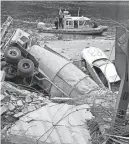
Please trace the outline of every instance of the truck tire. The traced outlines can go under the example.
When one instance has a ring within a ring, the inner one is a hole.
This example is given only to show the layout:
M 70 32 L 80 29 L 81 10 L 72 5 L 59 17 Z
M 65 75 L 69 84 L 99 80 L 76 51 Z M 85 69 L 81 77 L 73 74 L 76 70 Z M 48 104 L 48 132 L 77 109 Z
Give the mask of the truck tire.
M 20 76 L 25 77 L 29 77 L 33 75 L 34 71 L 34 63 L 29 59 L 21 59 L 18 64 L 18 72 Z
M 4 54 L 6 62 L 9 63 L 13 64 L 17 64 L 21 58 L 21 52 L 18 48 L 14 47 L 10 47 L 6 49 Z

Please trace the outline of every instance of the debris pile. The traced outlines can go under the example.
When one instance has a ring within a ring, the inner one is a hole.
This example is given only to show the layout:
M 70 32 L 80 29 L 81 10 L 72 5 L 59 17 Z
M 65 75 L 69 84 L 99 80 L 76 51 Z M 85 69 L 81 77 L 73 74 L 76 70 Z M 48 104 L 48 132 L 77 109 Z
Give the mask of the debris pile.
M 10 116 L 9 119 L 12 116 L 15 120 L 16 119 L 23 116 L 28 113 L 36 110 L 40 108 L 48 103 L 49 103 L 49 98 L 45 98 L 43 94 L 43 93 L 30 92 L 30 91 L 18 88 L 14 86 L 9 83 L 5 82 L 2 82 L 1 85 L 1 110 L 2 120 L 4 117 L 5 121 L 2 121 L 2 129 L 7 125 L 8 125 L 8 118 L 8 116 Z M 7 122 L 6 124 L 6 119 L 7 117 Z
M 29 45 L 30 35 L 34 37 L 40 46 L 40 42 L 49 39 L 46 35 L 43 40 L 39 34 L 33 34 L 33 32 L 29 32 L 27 38 L 22 34 L 22 30 L 18 29 L 15 34 L 19 34 L 14 36 L 15 38 L 13 50 L 9 53 L 10 58 L 11 59 L 7 61 L 7 56 L 5 59 L 3 55 L 3 62 L 7 62 L 5 65 L 9 68 L 5 72 L 5 78 L 9 73 L 11 68 L 18 69 L 15 73 L 16 74 L 13 78 L 17 80 L 20 84 L 12 83 L 12 78 L 8 79 L 1 78 L 1 107 L 2 129 L 2 136 L 5 137 L 4 132 L 11 131 L 11 134 L 18 135 L 24 139 L 24 136 L 28 136 L 35 141 L 36 144 L 42 138 L 42 142 L 46 142 L 52 141 L 52 143 L 58 142 L 60 144 L 60 140 L 63 144 L 63 142 L 72 144 L 77 140 L 79 144 L 85 144 L 89 142 L 89 130 L 90 132 L 91 140 L 93 144 L 99 144 L 103 142 L 109 138 L 107 134 L 109 135 L 112 128 L 113 119 L 115 111 L 115 106 L 117 99 L 117 94 L 113 93 L 109 90 L 100 88 L 91 78 L 76 67 L 68 61 L 66 61 L 60 57 L 56 57 L 55 53 L 49 52 L 41 47 L 37 46 L 34 47 L 32 43 Z M 33 61 L 33 70 L 28 73 L 29 69 L 32 65 L 27 61 L 21 64 L 22 68 L 20 72 L 19 71 L 19 67 L 17 66 L 20 61 L 25 58 Z M 118 126 L 116 130 L 118 133 L 114 134 L 121 137 L 122 133 L 119 132 L 125 130 L 125 126 L 121 127 Z M 5 48 L 5 49 L 9 47 L 12 48 L 9 41 L 5 39 L 5 43 L 1 46 Z M 18 62 L 15 64 L 16 60 L 10 61 L 14 59 L 19 50 L 20 52 L 20 58 L 18 58 Z M 38 89 L 34 89 L 33 85 L 39 86 L 42 91 L 40 93 Z M 68 136 L 67 133 L 72 135 L 67 139 Z M 88 137 L 84 137 L 85 133 L 87 133 Z M 56 139 L 55 135 L 58 135 L 59 138 Z M 125 131 L 127 135 L 127 133 L 128 129 Z M 51 141 L 49 137 L 53 138 Z M 23 82 L 27 82 L 23 85 Z M 27 141 L 23 142 L 27 144 Z M 36 132 L 35 129 L 35 124 L 36 126 Z M 54 133 L 58 130 L 59 132 Z M 80 142 L 80 137 L 82 138 Z M 79 111 L 83 109 L 83 111 Z M 22 130 L 25 132 L 24 134 Z M 66 132 L 63 130 L 67 130 Z M 65 136 L 62 134 L 66 134 Z M 45 112 L 42 114 L 40 113 Z
M 36 111 L 27 114 L 19 119 L 11 128 L 8 132 L 9 137 L 14 143 L 17 139 L 17 143 L 24 144 L 33 144 L 31 143 L 38 144 L 42 143 L 45 144 L 54 144 L 52 143 L 61 144 L 69 143 L 72 144 L 77 142 L 79 144 L 90 144 L 90 138 L 89 131 L 86 127 L 86 121 L 94 118 L 90 111 L 89 112 L 89 107 L 87 104 L 78 106 L 70 105 L 62 103 L 62 104 L 49 103 L 48 105 L 42 107 Z M 12 136 L 15 135 L 15 138 Z

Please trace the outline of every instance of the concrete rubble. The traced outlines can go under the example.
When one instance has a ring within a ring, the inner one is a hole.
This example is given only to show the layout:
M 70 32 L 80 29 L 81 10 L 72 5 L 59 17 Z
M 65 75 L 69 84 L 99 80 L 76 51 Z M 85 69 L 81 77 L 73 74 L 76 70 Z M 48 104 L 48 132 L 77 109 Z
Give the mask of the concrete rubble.
M 1 115 L 8 116 L 6 115 L 10 115 L 16 118 L 18 118 L 25 115 L 26 114 L 32 111 L 34 111 L 40 108 L 50 102 L 48 98 L 45 98 L 43 94 L 41 93 L 30 92 L 26 90 L 22 90 L 13 86 L 10 84 L 6 82 L 2 82 L 1 85 Z M 2 123 L 2 128 L 7 124 L 3 123 Z
M 56 142 L 57 144 L 64 143 L 75 143 L 75 139 L 76 139 L 76 143 L 83 144 L 90 144 L 90 139 L 89 130 L 85 128 L 86 126 L 86 122 L 89 120 L 93 119 L 94 117 L 89 110 L 88 111 L 89 107 L 88 105 L 75 106 L 66 104 L 56 104 L 52 102 L 45 106 L 44 106 L 37 110 L 27 114 L 19 119 L 11 128 L 8 132 L 8 134 L 10 134 L 10 138 L 14 143 L 16 140 L 12 135 L 16 135 L 17 141 L 17 143 L 20 139 L 21 136 L 22 140 L 21 144 L 26 143 L 30 144 L 32 143 L 36 144 L 37 143 L 52 143 Z M 51 136 L 49 137 L 51 130 L 52 130 Z M 26 139 L 28 138 L 26 137 L 30 138 L 32 139 Z
M 0 81 L 4 81 L 5 77 L 5 72 L 3 71 L 0 72 L 1 73 L 0 77 Z
M 24 138 L 23 143 L 27 142 L 27 140 L 29 144 L 32 141 L 28 141 L 25 135 L 23 136 L 18 132 L 19 133 L 13 131 L 16 127 L 13 127 L 13 123 L 19 130 L 19 127 L 22 132 L 21 126 L 19 126 L 19 124 L 21 125 L 22 118 L 24 122 L 22 127 L 24 127 L 25 121 L 29 118 L 30 123 L 32 121 L 33 123 L 33 117 L 37 122 L 37 127 L 39 131 L 39 124 L 38 119 L 40 120 L 46 121 L 48 118 L 48 122 L 49 120 L 48 113 L 51 109 L 51 113 L 52 123 L 55 116 L 54 115 L 58 114 L 57 118 L 59 118 L 59 125 L 64 123 L 61 119 L 60 121 L 61 115 L 64 117 L 68 118 L 67 115 L 70 115 L 71 122 L 70 123 L 81 125 L 79 124 L 82 123 L 82 128 L 84 124 L 85 126 L 85 120 L 87 121 L 93 119 L 94 117 L 89 110 L 90 109 L 89 105 L 76 106 L 74 105 L 69 105 L 65 102 L 72 101 L 74 101 L 72 99 L 68 98 L 52 98 L 50 101 L 48 97 L 44 97 L 44 94 L 42 93 L 30 92 L 32 91 L 25 90 L 19 86 L 19 87 L 15 86 L 11 83 L 5 82 L 6 81 L 2 82 L 1 83 L 1 108 L 2 124 L 1 122 L 2 130 L 2 138 L 4 139 L 5 137 L 4 132 L 7 131 L 6 136 L 10 138 L 12 142 L 17 142 L 21 139 L 14 140 L 16 139 L 12 137 L 10 137 L 10 132 L 12 133 L 11 135 L 20 136 Z M 87 132 L 87 137 L 83 138 L 83 134 L 80 133 L 82 137 L 82 143 L 89 143 L 90 136 L 88 130 L 84 128 L 83 128 L 86 134 Z M 38 132 L 33 132 L 37 129 L 29 129 L 32 130 L 25 133 L 28 135 L 28 132 L 30 132 L 35 133 L 33 136 L 36 138 L 36 133 L 39 135 L 40 133 Z M 59 143 L 61 138 L 61 137 L 57 137 L 56 142 Z M 63 140 L 71 143 L 70 140 L 73 136 L 71 135 L 72 136 L 68 140 L 64 139 Z M 42 129 L 43 127 L 41 125 L 40 129 L 41 133 L 43 133 Z M 80 128 L 74 130 L 71 125 L 71 129 L 73 129 L 73 131 L 79 130 Z M 65 128 L 68 124 L 70 126 L 65 120 Z M 41 139 L 41 141 L 45 141 L 45 137 Z M 55 138 L 53 136 L 53 140 L 50 140 L 54 142 Z M 77 139 L 79 135 L 75 134 Z M 29 126 L 29 124 L 27 127 L 25 126 L 28 130 Z M 39 115 L 37 119 L 36 115 Z M 81 118 L 79 118 L 78 114 L 79 116 L 80 114 Z M 76 123 L 74 119 L 74 117 L 76 119 Z M 57 103 L 50 102 L 53 101 Z M 60 112 L 56 112 L 59 111 L 59 110 L 60 107 Z M 43 115 L 40 113 L 44 113 Z M 62 132 L 62 136 L 63 138 L 63 134 Z M 73 113 L 77 112 L 76 113 L 76 114 Z M 66 130 L 69 131 L 69 130 L 70 129 Z M 61 103 L 63 104 L 58 104 Z M 10 129 L 9 131 L 7 130 Z

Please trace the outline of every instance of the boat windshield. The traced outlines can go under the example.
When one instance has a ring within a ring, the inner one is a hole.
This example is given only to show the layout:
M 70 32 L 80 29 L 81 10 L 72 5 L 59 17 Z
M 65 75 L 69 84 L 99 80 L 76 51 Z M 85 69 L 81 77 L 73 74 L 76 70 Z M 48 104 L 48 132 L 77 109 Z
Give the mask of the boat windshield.
M 79 26 L 83 26 L 85 23 L 85 21 L 81 20 L 79 22 Z
M 87 25 L 91 25 L 91 24 L 90 20 L 86 20 L 85 22 L 84 20 L 84 25 L 87 26 Z

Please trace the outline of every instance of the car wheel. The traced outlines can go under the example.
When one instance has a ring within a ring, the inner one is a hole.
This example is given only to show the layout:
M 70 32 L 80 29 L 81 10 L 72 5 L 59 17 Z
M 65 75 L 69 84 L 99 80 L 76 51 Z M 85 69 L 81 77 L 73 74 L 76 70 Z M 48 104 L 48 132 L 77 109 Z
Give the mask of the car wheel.
M 10 47 L 6 49 L 4 54 L 6 62 L 13 64 L 17 64 L 21 58 L 21 52 L 18 48 L 14 47 Z
M 20 76 L 24 77 L 28 77 L 33 75 L 34 71 L 34 64 L 31 60 L 27 59 L 21 59 L 18 64 L 18 72 Z

